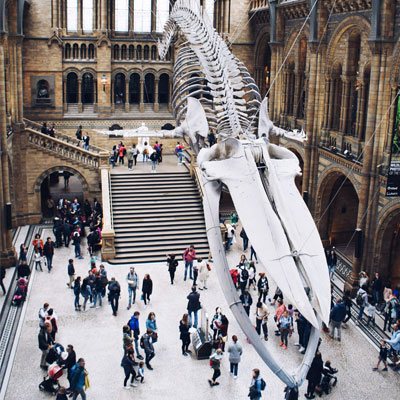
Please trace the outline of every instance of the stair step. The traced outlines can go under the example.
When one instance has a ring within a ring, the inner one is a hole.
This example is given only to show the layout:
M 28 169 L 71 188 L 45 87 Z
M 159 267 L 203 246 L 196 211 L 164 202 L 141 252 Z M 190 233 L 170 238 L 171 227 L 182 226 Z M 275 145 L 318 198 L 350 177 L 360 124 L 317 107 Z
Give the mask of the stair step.
M 153 179 L 157 179 L 167 177 L 190 177 L 190 173 L 188 171 L 178 172 L 160 172 L 156 174 L 150 173 L 120 173 L 113 171 L 111 171 L 111 179 L 129 178 L 132 177 Z
M 155 196 L 143 193 L 144 194 L 133 194 L 129 195 L 129 194 L 124 195 L 122 194 L 118 194 L 115 196 L 113 196 L 112 203 L 116 202 L 130 200 L 133 202 L 135 202 L 147 200 L 154 200 Z M 174 201 L 176 199 L 182 199 L 186 197 L 187 196 L 191 199 L 199 199 L 200 197 L 199 195 L 194 193 L 163 193 L 162 195 L 166 200 L 167 198 L 171 201 Z
M 138 230 L 134 229 L 128 229 L 119 232 L 115 239 L 116 241 L 120 239 L 126 239 L 130 240 L 130 238 L 137 239 L 160 236 L 162 234 L 162 236 L 176 236 L 180 238 L 184 237 L 189 239 L 193 235 L 197 236 L 201 234 L 205 234 L 205 230 L 201 228 L 201 229 L 196 228 L 192 229 L 188 229 L 184 230 L 178 227 L 174 229 L 167 230 L 167 228 L 164 228 L 161 234 L 159 230 L 155 230 L 151 231 L 147 229 Z
M 118 249 L 118 253 L 122 251 L 138 248 L 142 251 L 144 251 L 147 249 L 154 249 L 154 248 L 158 249 L 167 247 L 170 248 L 176 246 L 180 247 L 182 246 L 187 248 L 189 244 L 185 238 L 181 240 L 171 240 L 157 241 L 135 242 L 128 243 L 120 242 L 115 242 L 115 248 Z M 206 237 L 201 238 L 196 238 L 195 243 L 196 241 L 196 248 L 203 244 L 208 247 L 208 242 Z
M 132 216 L 124 216 L 123 214 L 119 215 L 113 217 L 115 225 L 121 222 L 133 222 L 131 223 L 146 222 L 157 223 L 163 221 L 175 221 L 186 220 L 190 223 L 194 219 L 202 219 L 203 215 L 202 212 L 192 212 L 194 213 L 180 214 L 170 214 L 164 213 L 159 215 L 143 214 L 136 215 Z
M 117 227 L 133 227 L 137 225 L 148 226 L 154 226 L 156 223 L 156 226 L 162 226 L 167 225 L 172 223 L 182 225 L 190 225 L 192 224 L 197 225 L 201 225 L 199 224 L 206 226 L 203 218 L 199 219 L 195 219 L 190 216 L 178 216 L 176 217 L 161 217 L 157 219 L 149 221 L 146 217 L 141 218 L 137 218 L 133 221 L 126 221 L 117 223 Z
M 135 252 L 130 252 L 126 251 L 117 253 L 115 259 L 124 257 L 125 258 L 132 258 L 145 256 L 146 257 L 163 256 L 166 260 L 166 254 L 172 252 L 176 254 L 182 254 L 190 243 L 187 243 L 183 245 L 166 246 L 161 249 L 154 249 L 152 246 L 145 250 L 141 249 L 141 251 Z M 208 244 L 196 246 L 195 245 L 196 255 L 201 252 L 208 254 L 209 250 L 208 248 Z
M 117 183 L 119 184 L 113 183 L 111 185 L 112 191 L 123 191 L 132 190 L 130 191 L 154 189 L 161 190 L 173 188 L 197 189 L 196 185 L 192 182 L 178 183 L 180 184 L 156 183 L 157 184 L 151 183 L 145 184 L 129 183 L 123 182 L 125 183 Z
M 185 200 L 178 200 L 171 204 L 169 201 L 162 200 L 152 201 L 144 203 L 137 204 L 133 204 L 130 201 L 129 204 L 117 204 L 113 207 L 114 213 L 118 210 L 118 211 L 127 210 L 125 211 L 134 210 L 148 210 L 146 209 L 155 210 L 166 208 L 173 210 L 174 209 L 185 207 L 185 209 L 192 207 L 196 207 L 202 209 L 202 202 L 199 200 L 183 201 Z
M 204 230 L 200 230 L 196 232 L 191 232 L 188 234 L 183 236 L 174 232 L 169 233 L 171 234 L 166 234 L 162 231 L 158 236 L 157 233 L 152 233 L 146 236 L 142 235 L 138 236 L 134 236 L 130 234 L 126 236 L 119 235 L 115 239 L 115 243 L 122 244 L 126 243 L 145 242 L 149 242 L 150 240 L 154 241 L 173 240 L 180 241 L 184 240 L 187 242 L 191 240 L 191 239 L 195 240 L 199 238 L 201 239 L 206 238 L 206 234 Z
M 165 193 L 197 193 L 197 188 L 195 187 L 167 186 L 162 188 L 155 186 L 149 186 L 148 187 L 129 189 L 131 188 L 120 188 L 114 189 L 112 186 L 112 192 L 113 196 L 126 195 L 133 195 L 145 193 L 152 193 L 157 197 L 161 196 Z
M 190 206 L 183 208 L 169 208 L 168 206 L 164 206 L 161 208 L 153 208 L 130 210 L 123 210 L 115 209 L 113 212 L 113 216 L 135 216 L 139 215 L 148 216 L 170 216 L 189 215 L 187 214 L 194 215 L 203 215 L 203 211 L 202 207 L 197 205 L 198 206 Z
M 200 195 L 192 193 L 194 194 L 181 195 L 183 194 L 175 195 L 171 194 L 167 196 L 157 198 L 153 196 L 140 196 L 133 198 L 119 197 L 111 199 L 114 207 L 114 203 L 123 204 L 129 204 L 134 205 L 142 204 L 151 204 L 149 203 L 156 200 L 163 201 L 167 203 L 172 201 L 174 202 L 178 200 L 185 200 L 185 199 L 193 201 L 200 201 Z

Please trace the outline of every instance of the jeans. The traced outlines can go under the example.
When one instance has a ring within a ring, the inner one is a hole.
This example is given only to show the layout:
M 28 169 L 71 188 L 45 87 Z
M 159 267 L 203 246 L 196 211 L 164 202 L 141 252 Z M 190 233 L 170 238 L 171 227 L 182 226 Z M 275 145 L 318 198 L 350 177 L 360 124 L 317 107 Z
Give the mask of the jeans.
M 42 354 L 40 364 L 40 366 L 45 366 L 46 364 L 46 360 L 45 362 L 48 352 L 50 351 L 46 349 L 47 350 L 42 350 Z
M 239 285 L 240 285 L 241 294 L 244 295 L 245 290 L 247 285 L 247 280 L 243 281 L 240 281 Z
M 134 155 L 134 164 L 136 167 L 137 163 L 137 155 Z
M 257 262 L 258 260 L 258 259 L 255 251 L 253 247 L 251 245 L 251 247 L 250 251 L 251 250 L 250 260 L 251 262 L 253 258 L 253 254 L 255 259 Z
M 214 369 L 214 372 L 212 377 L 212 381 L 215 382 L 217 378 L 221 375 L 220 369 Z
M 75 245 L 74 243 L 75 253 L 75 257 L 80 257 L 81 255 L 80 243 L 76 243 Z
M 338 337 L 339 341 L 341 338 L 341 322 L 331 321 L 331 335 L 334 339 L 335 335 L 335 329 L 337 329 Z
M 144 292 L 142 293 L 144 304 L 147 305 L 147 302 L 150 302 L 150 293 L 146 292 Z
M 89 145 L 87 144 L 85 144 L 85 150 L 89 151 L 87 150 L 89 150 Z
M 364 312 L 365 306 L 366 305 L 362 305 L 361 307 L 360 305 L 360 312 L 359 310 L 358 320 L 361 320 Z
M 79 302 L 79 294 L 74 296 L 76 297 L 75 298 L 74 305 L 76 309 L 79 307 L 80 307 Z
M 85 294 L 81 293 L 84 299 L 83 306 L 83 310 L 87 309 L 86 308 L 87 301 L 89 297 L 89 293 L 87 292 L 83 293 Z
M 178 164 L 180 164 L 184 161 L 185 157 L 184 153 L 183 152 L 179 152 L 177 153 L 178 159 Z
M 156 162 L 156 160 L 152 160 L 152 171 L 156 171 L 157 160 Z
M 97 302 L 97 298 L 98 300 L 99 305 L 101 308 L 102 304 L 102 293 L 100 292 L 95 292 L 94 295 L 94 306 L 96 306 Z
M 335 265 L 330 265 L 329 268 L 329 275 L 331 280 L 335 279 L 334 278 L 334 275 Z
M 110 296 L 111 307 L 114 315 L 115 314 L 116 314 L 118 310 L 118 304 L 119 296 L 117 295 L 114 295 Z
M 124 164 L 124 156 L 119 156 L 119 164 L 125 165 Z
M 143 163 L 148 161 L 148 155 L 147 154 L 143 154 Z
M 387 331 L 391 332 L 392 318 L 390 312 L 385 312 L 384 327 L 383 329 L 384 331 L 389 330 Z
M 136 338 L 136 336 L 134 340 L 135 344 L 135 348 L 136 356 L 139 356 L 140 355 L 139 346 L 139 338 Z
M 187 278 L 187 270 L 189 266 L 190 269 L 190 279 L 193 279 L 193 272 L 192 274 L 193 266 L 193 261 L 185 261 L 185 265 L 184 280 L 188 279 Z
M 154 358 L 155 354 L 153 353 L 147 353 L 146 351 L 145 356 L 145 363 L 147 367 L 150 365 L 150 361 Z
M 128 305 L 131 306 L 131 304 L 135 304 L 136 298 L 136 287 L 132 287 L 128 285 Z
M 380 296 L 379 297 L 379 293 L 380 295 L 379 290 L 373 290 L 373 297 L 377 306 L 379 303 L 379 298 Z
M 125 372 L 124 386 L 125 388 L 128 381 L 130 376 L 131 376 L 131 383 L 135 382 L 134 381 L 134 379 L 136 375 L 136 373 L 134 369 L 133 369 L 129 372 Z
M 249 239 L 247 238 L 243 238 L 243 251 L 246 251 L 248 247 L 249 241 Z
M 266 322 L 263 322 L 263 320 L 257 318 L 256 321 L 256 330 L 258 334 L 261 334 L 261 328 L 262 328 L 264 336 L 264 337 L 268 337 L 268 327 Z
M 35 270 L 39 269 L 37 268 L 39 267 L 42 272 L 43 270 L 41 265 L 41 261 L 35 261 Z
M 288 340 L 289 328 L 283 328 L 281 332 L 281 342 L 283 342 L 284 346 L 288 347 Z
M 72 400 L 76 400 L 79 394 L 81 396 L 82 400 L 86 400 L 86 395 L 84 389 L 85 388 L 76 388 L 73 393 L 74 393 L 72 399 Z
M 192 327 L 192 312 L 194 315 L 194 322 L 193 327 L 197 329 L 198 319 L 198 311 L 189 311 L 188 309 L 189 319 L 189 327 Z
M 193 286 L 196 286 L 196 284 L 198 276 L 198 270 L 195 269 L 193 272 Z
M 52 267 L 52 261 L 53 257 L 51 254 L 50 256 L 46 256 L 48 270 L 50 271 Z
M 238 363 L 230 363 L 230 370 L 231 374 L 233 374 L 235 376 L 239 375 L 238 374 Z
M 231 245 L 232 245 L 233 237 L 229 238 L 227 238 L 225 247 L 226 249 L 227 252 L 229 250 Z
M 133 161 L 134 160 L 128 160 L 128 169 L 132 169 Z

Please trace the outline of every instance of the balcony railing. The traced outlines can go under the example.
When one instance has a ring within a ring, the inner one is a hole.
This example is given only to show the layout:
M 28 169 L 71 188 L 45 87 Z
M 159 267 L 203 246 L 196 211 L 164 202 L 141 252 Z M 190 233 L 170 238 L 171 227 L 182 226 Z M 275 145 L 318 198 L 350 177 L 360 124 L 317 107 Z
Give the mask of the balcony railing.
M 254 9 L 265 8 L 269 6 L 268 0 L 252 0 L 250 5 L 250 9 L 252 10 Z

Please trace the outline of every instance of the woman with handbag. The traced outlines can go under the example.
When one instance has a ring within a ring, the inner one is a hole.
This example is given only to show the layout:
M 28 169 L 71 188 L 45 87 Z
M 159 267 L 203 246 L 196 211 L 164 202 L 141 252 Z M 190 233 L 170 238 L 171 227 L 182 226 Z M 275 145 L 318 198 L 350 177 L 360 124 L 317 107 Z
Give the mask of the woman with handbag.
M 152 334 L 152 342 L 155 343 L 157 342 L 158 338 L 158 334 L 157 330 L 158 330 L 156 322 L 155 314 L 154 312 L 150 312 L 146 321 L 146 330 L 151 329 L 153 333 Z
M 221 349 L 223 353 L 225 350 L 225 343 L 227 342 L 228 334 L 228 328 L 229 322 L 225 315 L 224 314 L 221 318 L 221 324 L 216 324 L 220 332 L 219 331 L 219 336 L 220 336 L 222 341 L 221 345 Z
M 178 266 L 178 262 L 175 257 L 177 257 L 173 253 L 166 256 L 168 257 L 167 260 L 168 270 L 170 275 L 171 285 L 175 284 L 174 283 L 174 279 L 176 270 Z
M 221 374 L 220 368 L 221 364 L 221 360 L 223 356 L 222 351 L 221 349 L 217 349 L 215 353 L 210 356 L 210 365 L 214 372 L 212 378 L 208 380 L 209 383 L 211 387 L 215 386 L 220 384 L 216 381 L 217 379 Z
M 179 328 L 180 334 L 180 339 L 182 342 L 182 354 L 187 357 L 190 352 L 190 350 L 188 350 L 188 348 L 190 344 L 190 339 L 189 322 L 189 318 L 187 313 L 185 313 L 182 318 L 180 322 Z

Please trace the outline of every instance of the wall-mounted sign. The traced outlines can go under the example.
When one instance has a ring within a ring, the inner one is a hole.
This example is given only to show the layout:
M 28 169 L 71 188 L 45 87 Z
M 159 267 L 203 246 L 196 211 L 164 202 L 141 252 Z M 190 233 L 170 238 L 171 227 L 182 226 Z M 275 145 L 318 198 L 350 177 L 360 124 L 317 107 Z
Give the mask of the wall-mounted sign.
M 394 123 L 392 139 L 391 154 L 391 158 L 390 162 L 388 175 L 386 192 L 386 196 L 391 197 L 396 197 L 400 196 L 400 104 L 399 97 L 397 97 Z

